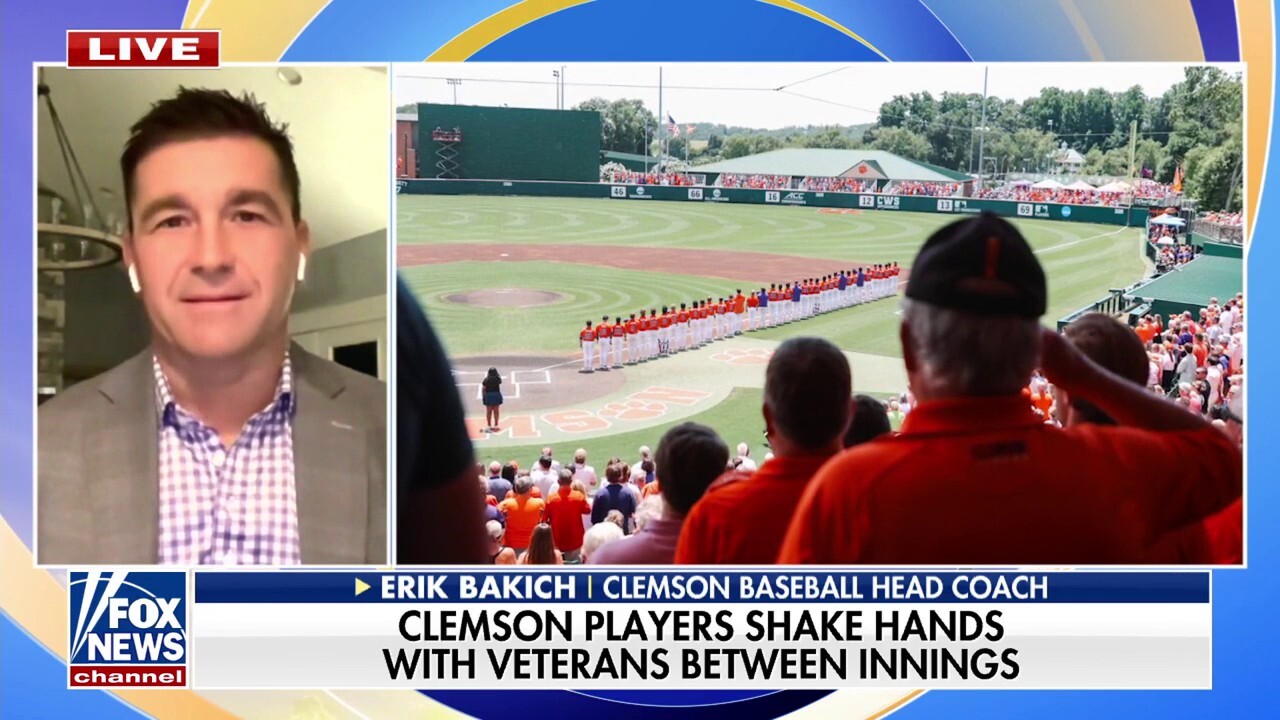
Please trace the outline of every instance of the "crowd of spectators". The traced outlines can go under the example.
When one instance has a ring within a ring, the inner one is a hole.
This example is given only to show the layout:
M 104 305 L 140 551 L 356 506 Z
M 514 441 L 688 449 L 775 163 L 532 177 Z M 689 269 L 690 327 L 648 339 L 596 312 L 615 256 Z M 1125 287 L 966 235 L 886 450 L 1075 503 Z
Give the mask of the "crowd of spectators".
M 824 177 L 810 176 L 802 179 L 797 189 L 822 192 L 875 193 L 877 189 L 877 182 L 873 180 L 863 180 L 847 177 Z
M 719 187 L 730 188 L 763 189 L 770 190 L 791 188 L 792 176 L 778 175 L 756 174 L 751 175 L 743 174 L 723 173 L 718 176 L 715 185 Z
M 1230 227 L 1241 227 L 1243 224 L 1243 218 L 1242 214 L 1238 212 L 1232 213 L 1221 213 L 1211 212 L 1200 214 L 1198 220 L 1214 225 Z
M 673 172 L 640 172 L 614 169 L 603 182 L 618 184 L 652 185 L 671 186 L 692 186 L 696 184 L 689 174 Z
M 960 183 L 904 181 L 894 181 L 882 190 L 882 194 L 891 195 L 944 197 L 961 196 L 964 186 Z

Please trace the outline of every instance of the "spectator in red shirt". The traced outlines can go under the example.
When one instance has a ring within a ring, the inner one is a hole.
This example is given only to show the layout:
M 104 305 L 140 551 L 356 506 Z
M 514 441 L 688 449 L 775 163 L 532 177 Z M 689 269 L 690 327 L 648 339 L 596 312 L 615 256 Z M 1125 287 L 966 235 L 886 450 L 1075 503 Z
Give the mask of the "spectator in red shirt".
M 1241 495 L 1242 465 L 1240 450 L 1208 423 L 1100 367 L 1056 333 L 1039 327 L 1047 296 L 1043 269 L 1019 231 L 1004 219 L 987 213 L 943 227 L 925 242 L 911 267 L 900 330 L 905 367 L 917 401 L 896 437 L 879 439 L 841 453 L 818 472 L 801 500 L 778 557 L 781 563 L 905 565 L 1133 564 L 1146 562 L 1150 545 L 1163 534 L 1223 509 Z M 1038 361 L 1046 378 L 1070 396 L 1090 402 L 1124 428 L 1085 426 L 1063 429 L 1047 426 L 1019 394 Z
M 770 359 L 766 372 L 763 415 L 774 458 L 753 473 L 735 471 L 725 474 L 708 490 L 706 496 L 694 506 L 685 523 L 675 557 L 678 564 L 772 564 L 806 484 L 818 469 L 842 448 L 843 436 L 851 420 L 851 375 L 847 357 L 831 342 L 817 338 L 794 338 L 781 344 Z M 659 468 L 665 473 L 665 465 L 660 459 Z
M 579 561 L 585 531 L 583 516 L 589 515 L 591 507 L 583 493 L 572 490 L 573 474 L 566 468 L 561 468 L 558 479 L 558 490 L 546 500 L 545 515 L 551 527 L 555 546 L 560 550 L 566 563 L 575 563 Z

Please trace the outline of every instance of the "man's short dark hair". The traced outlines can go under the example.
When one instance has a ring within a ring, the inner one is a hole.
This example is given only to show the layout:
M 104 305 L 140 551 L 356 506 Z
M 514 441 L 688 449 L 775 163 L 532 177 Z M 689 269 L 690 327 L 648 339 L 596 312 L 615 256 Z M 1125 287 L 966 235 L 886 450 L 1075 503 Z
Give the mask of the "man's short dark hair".
M 766 372 L 764 396 L 776 429 L 792 442 L 806 450 L 820 449 L 845 432 L 851 405 L 851 373 L 847 359 L 835 345 L 822 338 L 801 337 L 787 340 L 778 347 L 769 362 Z
M 249 92 L 238 98 L 225 90 L 195 89 L 180 87 L 176 96 L 154 104 L 149 112 L 130 128 L 130 135 L 120 159 L 129 224 L 132 230 L 132 207 L 137 167 L 149 154 L 166 144 L 205 138 L 229 136 L 252 137 L 263 141 L 272 149 L 280 165 L 281 182 L 290 196 L 292 220 L 296 223 L 300 220 L 300 177 L 294 160 L 292 143 L 287 133 L 287 124 L 272 123 L 264 108 Z
M 539 465 L 545 470 L 549 470 L 552 465 L 552 458 L 544 455 L 539 458 Z
M 708 488 L 724 471 L 729 458 L 729 448 L 712 428 L 697 423 L 687 422 L 671 428 L 660 439 L 655 455 L 661 492 L 668 506 L 678 513 L 687 514 Z
M 846 449 L 864 443 L 889 432 L 891 427 L 885 404 L 875 398 L 865 395 L 856 395 L 853 399 L 854 408 L 853 417 L 849 427 L 844 436 L 842 444 Z
M 1101 366 L 1126 380 L 1145 387 L 1149 376 L 1149 359 L 1141 341 L 1133 330 L 1123 323 L 1103 313 L 1089 313 L 1068 324 L 1063 331 L 1066 338 L 1085 355 Z M 1106 425 L 1115 425 L 1114 420 L 1086 400 L 1071 397 L 1072 413 L 1078 413 L 1085 423 Z

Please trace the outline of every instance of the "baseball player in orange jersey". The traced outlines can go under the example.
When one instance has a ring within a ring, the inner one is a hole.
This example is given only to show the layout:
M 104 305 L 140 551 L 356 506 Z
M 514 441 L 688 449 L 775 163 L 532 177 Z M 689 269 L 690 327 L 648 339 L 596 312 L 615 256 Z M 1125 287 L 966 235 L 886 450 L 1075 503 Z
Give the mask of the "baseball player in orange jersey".
M 596 328 L 596 332 L 598 355 L 597 369 L 607 371 L 610 369 L 610 356 L 612 328 L 607 315 L 602 317 L 600 322 Z
M 782 306 L 781 299 L 781 292 L 778 284 L 770 285 L 769 295 L 770 303 L 770 327 L 780 324 L 780 314 Z
M 647 359 L 648 355 L 648 325 L 647 310 L 641 309 L 637 323 L 638 333 L 637 337 L 638 361 L 643 361 Z
M 716 319 L 716 314 L 714 304 L 712 298 L 708 297 L 703 303 L 705 316 L 704 325 L 704 342 L 709 343 L 714 341 L 714 327 Z
M 657 307 L 650 307 L 649 312 L 649 355 L 650 359 L 658 356 L 658 311 Z
M 639 336 L 639 325 L 634 312 L 626 323 L 626 343 L 625 364 L 636 364 L 640 359 Z
M 759 305 L 759 299 L 752 291 L 747 297 L 746 301 L 747 307 L 747 327 L 748 331 L 755 331 L 758 327 Z
M 660 334 L 660 325 L 658 312 L 656 308 L 650 310 L 650 347 L 649 358 L 656 358 L 659 352 Z
M 612 327 L 612 338 L 613 368 L 621 368 L 623 365 L 623 355 L 626 332 L 626 327 L 621 317 L 616 317 L 614 325 Z
M 701 323 L 702 313 L 700 301 L 693 301 L 690 310 L 689 336 L 691 349 L 700 347 Z
M 704 346 L 708 340 L 707 331 L 708 306 L 705 301 L 699 301 L 698 306 L 697 341 L 698 346 Z
M 671 312 L 666 305 L 662 305 L 662 315 L 658 315 L 658 355 L 668 355 L 671 350 Z
M 676 315 L 674 346 L 675 351 L 679 352 L 687 349 L 687 338 L 689 315 L 686 303 L 681 303 Z
M 743 327 L 746 320 L 746 299 L 741 289 L 737 289 L 736 294 L 733 298 L 733 308 L 734 316 L 732 320 L 733 328 L 733 335 L 739 335 L 743 331 Z
M 593 348 L 596 335 L 596 331 L 592 326 L 592 322 L 587 319 L 585 328 L 580 331 L 579 340 L 583 355 L 583 368 L 581 372 L 586 373 L 594 373 L 594 357 Z

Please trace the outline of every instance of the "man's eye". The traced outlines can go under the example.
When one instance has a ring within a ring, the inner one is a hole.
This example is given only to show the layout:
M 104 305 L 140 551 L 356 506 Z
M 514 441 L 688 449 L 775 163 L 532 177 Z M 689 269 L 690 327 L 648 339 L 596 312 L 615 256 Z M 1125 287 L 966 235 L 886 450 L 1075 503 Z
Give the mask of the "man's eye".
M 233 215 L 233 220 L 240 222 L 260 222 L 265 220 L 265 216 L 256 212 L 248 210 L 237 210 Z
M 186 222 L 186 218 L 182 216 L 173 216 L 162 219 L 157 225 L 156 228 L 175 228 L 182 227 Z

